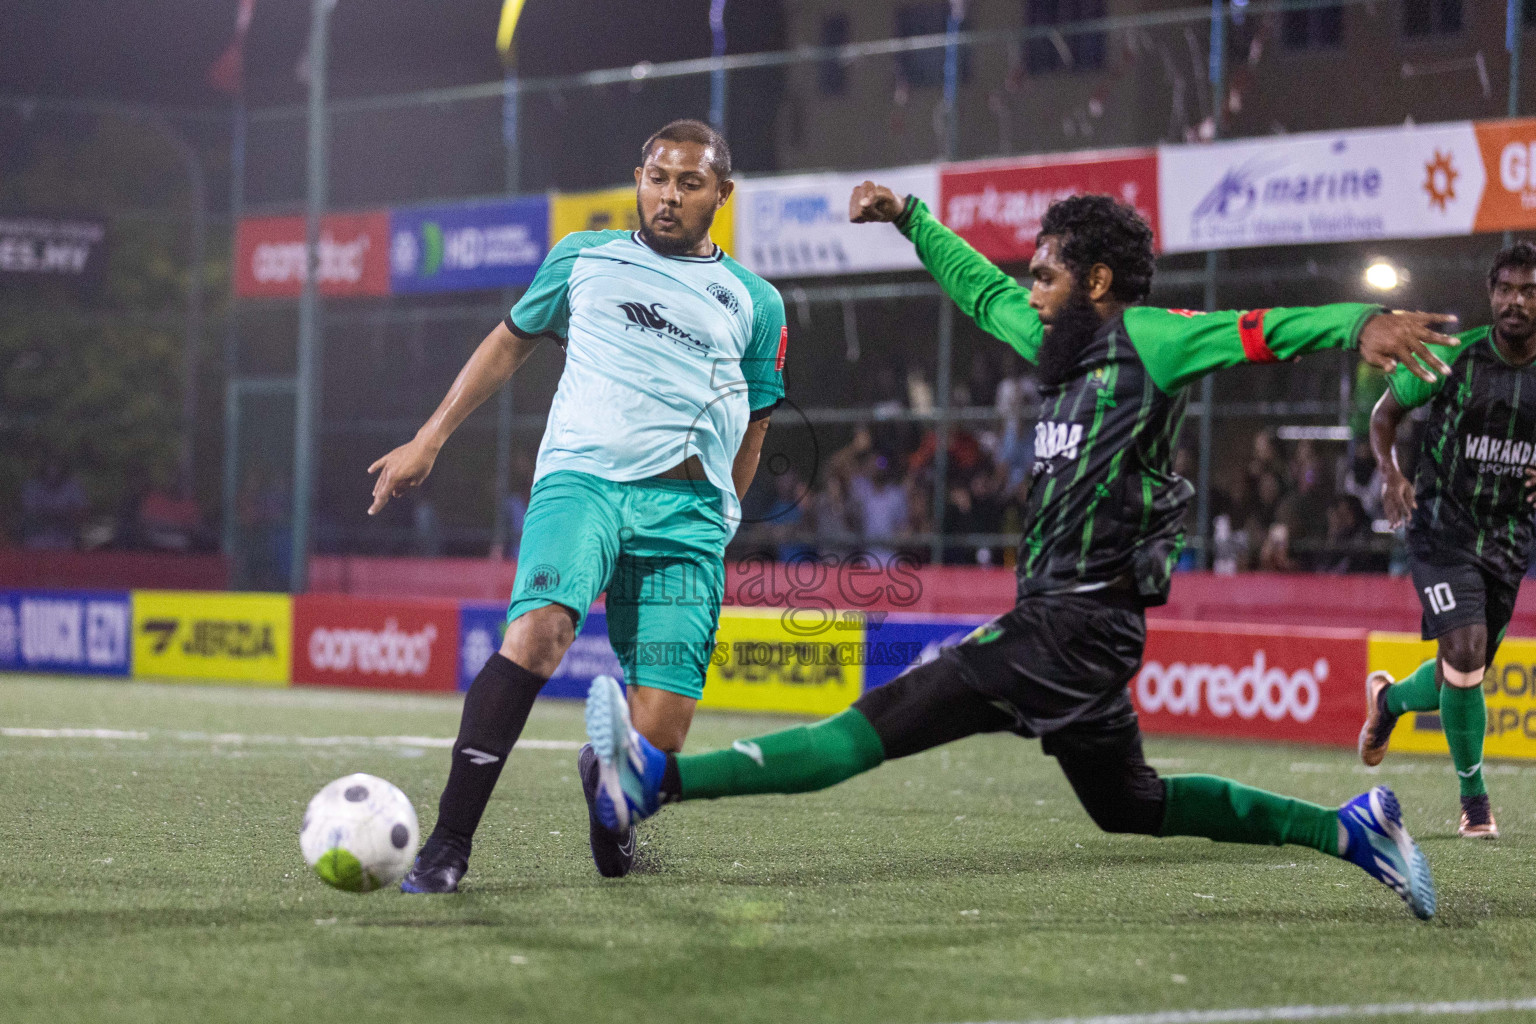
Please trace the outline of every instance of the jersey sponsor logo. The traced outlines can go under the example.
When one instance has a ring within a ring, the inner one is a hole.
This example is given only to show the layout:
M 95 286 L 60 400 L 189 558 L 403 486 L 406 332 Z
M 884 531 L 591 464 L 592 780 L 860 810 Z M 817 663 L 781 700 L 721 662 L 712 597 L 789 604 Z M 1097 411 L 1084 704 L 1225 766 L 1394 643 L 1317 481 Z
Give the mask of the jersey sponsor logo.
M 707 287 L 707 292 L 724 306 L 733 316 L 740 312 L 740 304 L 735 294 L 724 285 L 718 282 L 712 282 Z
M 637 329 L 675 342 L 695 352 L 707 352 L 710 347 L 708 343 L 674 324 L 660 313 L 667 306 L 657 303 L 626 302 L 618 304 L 629 322 L 625 329 Z
M 1255 652 L 1252 663 L 1236 670 L 1227 665 L 1146 662 L 1134 683 L 1137 706 L 1146 714 L 1162 711 L 1179 716 L 1196 716 L 1203 706 L 1213 717 L 1251 720 L 1261 716 L 1276 723 L 1288 718 L 1299 723 L 1311 722 L 1321 703 L 1321 685 L 1329 675 L 1329 662 L 1319 658 L 1311 667 L 1289 672 L 1269 664 L 1266 652 L 1261 648 Z
M 1466 457 L 1471 461 L 1481 463 L 1481 471 L 1498 475 L 1521 475 L 1525 469 L 1531 465 L 1536 449 L 1531 442 L 1480 435 L 1466 437 L 1464 449 Z
M 1084 429 L 1082 424 L 1060 423 L 1042 421 L 1036 424 L 1035 433 L 1035 455 L 1037 467 L 1041 467 L 1042 461 L 1058 457 L 1072 459 L 1077 457 Z
M 527 589 L 532 593 L 538 594 L 552 590 L 560 584 L 560 574 L 557 568 L 548 564 L 541 564 L 533 568 L 530 572 L 527 583 Z
M 788 336 L 787 325 L 783 325 L 781 329 L 778 350 L 776 359 L 775 370 L 781 373 L 785 364 Z

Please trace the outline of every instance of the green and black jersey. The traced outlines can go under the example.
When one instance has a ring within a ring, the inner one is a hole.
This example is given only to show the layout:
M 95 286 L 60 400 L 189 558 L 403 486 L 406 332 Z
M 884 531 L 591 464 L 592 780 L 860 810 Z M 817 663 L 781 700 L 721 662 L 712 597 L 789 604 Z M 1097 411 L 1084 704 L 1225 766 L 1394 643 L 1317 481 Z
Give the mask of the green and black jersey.
M 1136 307 L 1103 324 L 1081 353 L 1068 380 L 1042 390 L 1043 408 L 1035 432 L 1034 481 L 1025 507 L 1018 556 L 1019 596 L 1133 586 L 1147 605 L 1166 602 L 1172 569 L 1184 545 L 1182 518 L 1194 488 L 1172 472 L 1173 451 L 1186 406 L 1185 386 L 1209 372 L 1246 363 L 1272 362 L 1323 349 L 1353 347 L 1364 321 L 1382 310 L 1376 305 L 1342 304 L 1318 307 L 1205 313 Z M 896 226 L 913 242 L 924 265 L 965 314 L 1034 363 L 1040 348 L 1043 328 L 1024 288 L 941 224 L 920 200 L 910 199 Z
M 1408 409 L 1430 404 L 1415 474 L 1416 509 L 1408 527 L 1408 545 L 1415 556 L 1432 563 L 1468 559 L 1509 585 L 1518 587 L 1530 561 L 1533 538 L 1532 510 L 1524 498 L 1524 471 L 1536 462 L 1536 366 L 1516 366 L 1507 362 L 1494 343 L 1491 330 L 1487 326 L 1457 335 L 1463 344 L 1455 348 L 1433 347 L 1453 369 L 1440 383 L 1428 384 L 1401 367 L 1389 377 L 1389 385 L 1399 404 Z

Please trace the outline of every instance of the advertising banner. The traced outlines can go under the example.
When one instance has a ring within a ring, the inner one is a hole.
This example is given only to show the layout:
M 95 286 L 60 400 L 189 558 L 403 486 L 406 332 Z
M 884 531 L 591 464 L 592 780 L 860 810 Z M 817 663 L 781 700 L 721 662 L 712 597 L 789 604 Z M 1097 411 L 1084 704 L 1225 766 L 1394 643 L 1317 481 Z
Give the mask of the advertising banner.
M 941 650 L 958 644 L 979 625 L 986 621 L 985 617 L 946 617 L 869 613 L 866 618 L 865 632 L 867 656 L 864 672 L 864 690 L 868 690 L 888 683 L 912 665 L 924 664 L 936 658 Z
M 1505 639 L 1484 679 L 1483 690 L 1487 708 L 1487 730 L 1484 753 L 1489 758 L 1536 758 L 1536 639 Z M 1372 633 L 1370 639 L 1370 669 L 1387 671 L 1397 680 L 1407 676 L 1424 661 L 1436 657 L 1437 643 L 1421 641 L 1416 634 Z M 1390 751 L 1449 754 L 1438 712 L 1403 714 L 1391 736 Z
M 289 682 L 291 666 L 292 598 L 279 594 L 245 594 L 192 591 L 142 591 L 133 591 L 133 669 L 137 677 L 179 679 L 284 686 Z
M 435 690 L 456 690 L 459 647 L 459 607 L 450 601 L 396 601 L 339 595 L 300 595 L 294 599 L 292 681 L 299 685 L 329 685 L 379 689 Z
M 393 294 L 439 292 L 524 286 L 530 283 L 549 246 L 549 201 L 544 195 L 503 201 L 401 209 L 391 212 L 390 247 L 390 281 Z
M 127 676 L 131 668 L 130 641 L 131 606 L 128 592 L 36 591 L 0 591 L 0 671 L 49 671 Z
M 861 273 L 922 268 L 913 246 L 892 224 L 851 224 L 848 214 L 851 191 L 866 179 L 891 187 L 899 196 L 914 194 L 932 205 L 939 195 L 939 174 L 937 166 L 927 165 L 856 173 L 808 174 L 740 181 L 732 204 L 738 206 L 734 254 L 744 265 L 766 278 Z
M 322 295 L 337 297 L 382 296 L 390 293 L 390 269 L 388 256 L 389 216 L 387 210 L 357 214 L 327 214 L 321 220 L 319 286 Z M 243 298 L 298 298 L 306 272 L 305 219 L 301 216 L 242 218 L 236 231 L 236 294 Z
M 581 633 L 577 636 L 554 674 L 541 692 L 542 697 L 585 699 L 592 679 L 605 673 L 623 682 L 624 676 L 610 644 L 605 612 L 595 607 L 588 614 Z M 506 605 L 502 603 L 465 603 L 460 606 L 460 648 L 458 672 L 458 688 L 466 691 L 491 654 L 498 650 L 505 632 Z
M 1367 672 L 1368 634 L 1362 630 L 1308 628 L 1224 626 L 1150 621 L 1144 664 L 1130 686 L 1144 732 L 1354 746 L 1363 716 L 1363 684 Z
M 1152 150 L 1120 150 L 1031 159 L 1015 159 L 944 165 L 940 173 L 941 220 L 984 255 L 997 262 L 1023 262 L 1032 257 L 1042 215 L 1053 202 L 1081 192 L 1112 195 L 1137 209 L 1157 234 L 1160 222 L 1158 199 L 1158 154 Z
M 781 611 L 729 608 L 722 611 L 716 637 L 716 650 L 707 674 L 702 707 L 725 709 L 827 715 L 842 711 L 863 693 L 865 652 L 862 616 L 836 620 L 815 631 L 787 629 Z
M 0 214 L 0 283 L 19 283 L 52 280 L 94 285 L 100 281 L 105 268 L 107 227 L 103 220 L 92 218 L 42 216 L 26 214 Z
M 1528 230 L 1536 228 L 1536 119 L 1513 119 L 1500 121 L 1475 123 L 1474 128 L 1481 154 L 1486 185 L 1477 211 L 1474 227 L 1475 232 L 1495 232 L 1507 230 Z
M 555 193 L 550 200 L 550 245 L 554 244 L 573 231 L 600 230 L 637 230 L 639 226 L 635 187 L 629 186 L 584 193 Z M 710 233 L 713 241 L 728 253 L 734 254 L 734 211 L 739 201 L 734 195 L 716 214 Z
M 1472 232 L 1485 188 L 1484 155 L 1471 122 L 1284 135 L 1203 145 L 1165 146 L 1159 149 L 1159 198 L 1164 252 L 1377 239 L 1466 235 Z

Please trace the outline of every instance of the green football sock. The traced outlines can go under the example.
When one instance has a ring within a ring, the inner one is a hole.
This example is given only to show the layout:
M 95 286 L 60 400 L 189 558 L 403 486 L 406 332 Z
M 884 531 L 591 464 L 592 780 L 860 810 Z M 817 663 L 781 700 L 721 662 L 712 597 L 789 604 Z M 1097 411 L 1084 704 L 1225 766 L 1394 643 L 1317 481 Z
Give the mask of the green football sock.
M 853 708 L 809 726 L 802 726 L 734 743 L 731 748 L 695 755 L 681 755 L 676 758 L 681 799 L 713 798 L 748 794 L 808 792 L 828 787 L 882 764 L 885 752 L 878 734 L 862 713 Z
M 1201 836 L 1220 842 L 1278 845 L 1292 843 L 1307 846 L 1327 854 L 1338 856 L 1339 829 L 1338 810 L 1249 787 L 1227 779 L 1208 775 L 1180 775 L 1166 777 L 1166 807 L 1161 836 Z
M 1410 675 L 1388 687 L 1386 701 L 1387 709 L 1397 716 L 1409 711 L 1420 712 L 1434 711 L 1441 706 L 1436 679 L 1436 658 L 1424 662 Z
M 1461 795 L 1465 797 L 1481 795 L 1487 793 L 1482 770 L 1483 746 L 1487 722 L 1485 701 L 1481 686 L 1461 688 L 1447 684 L 1441 689 L 1439 705 L 1442 725 L 1458 776 Z

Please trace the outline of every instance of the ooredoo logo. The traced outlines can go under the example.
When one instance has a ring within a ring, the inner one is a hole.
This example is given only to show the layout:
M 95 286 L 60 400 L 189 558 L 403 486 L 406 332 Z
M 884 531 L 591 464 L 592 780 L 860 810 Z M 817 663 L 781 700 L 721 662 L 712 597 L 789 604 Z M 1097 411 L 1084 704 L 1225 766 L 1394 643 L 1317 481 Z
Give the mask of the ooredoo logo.
M 329 232 L 322 232 L 319 241 L 319 281 L 323 283 L 342 283 L 354 285 L 362 281 L 365 270 L 365 257 L 371 245 L 371 238 L 364 233 L 340 242 Z M 252 273 L 256 281 L 264 285 L 302 283 L 307 273 L 307 254 L 305 242 L 267 242 L 256 245 L 252 258 Z
M 380 631 L 355 628 L 316 628 L 311 632 L 307 646 L 309 663 L 315 670 L 399 676 L 424 676 L 431 667 L 433 645 L 438 636 L 437 626 L 429 622 L 414 634 L 401 631 L 395 618 L 389 618 Z
M 1252 663 L 1235 670 L 1227 665 L 1146 662 L 1136 680 L 1135 693 L 1138 709 L 1151 715 L 1160 712 L 1183 716 L 1199 715 L 1203 709 L 1218 718 L 1254 719 L 1261 715 L 1274 723 L 1288 718 L 1299 723 L 1311 722 L 1321 703 L 1321 684 L 1329 675 L 1329 662 L 1321 657 L 1312 666 L 1289 672 L 1270 664 L 1263 648 L 1255 651 Z

